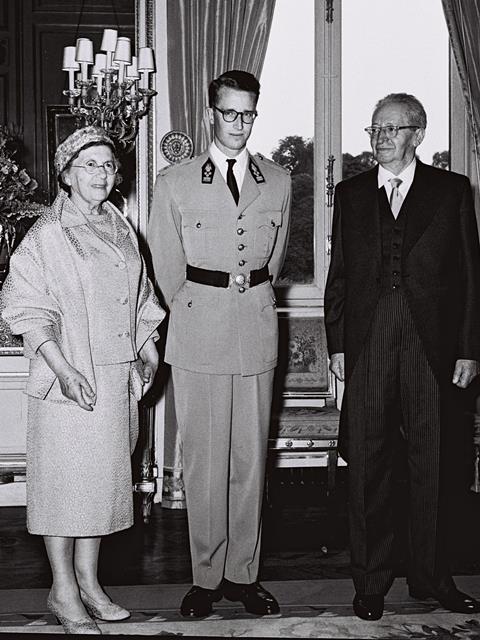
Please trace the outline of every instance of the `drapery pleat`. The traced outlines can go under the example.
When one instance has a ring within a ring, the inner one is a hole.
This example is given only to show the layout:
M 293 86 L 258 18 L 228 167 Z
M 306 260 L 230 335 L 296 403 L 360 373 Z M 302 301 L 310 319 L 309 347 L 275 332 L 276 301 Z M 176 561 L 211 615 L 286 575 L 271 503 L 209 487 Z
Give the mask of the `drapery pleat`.
M 476 175 L 472 181 L 479 185 L 480 128 L 480 0 L 442 0 L 443 7 L 454 57 L 458 71 L 475 144 L 476 168 Z
M 207 89 L 210 81 L 229 69 L 237 69 L 250 72 L 259 78 L 263 64 L 276 0 L 167 0 L 168 58 L 170 107 L 172 128 L 187 133 L 194 141 L 196 156 L 205 149 L 211 140 L 210 127 L 205 119 L 205 108 L 208 103 Z
M 205 114 L 205 108 L 208 104 L 208 86 L 211 80 L 230 69 L 247 71 L 260 78 L 268 42 L 275 4 L 275 0 L 167 0 L 168 64 L 169 97 L 172 129 L 185 132 L 193 139 L 196 156 L 207 148 L 212 138 L 212 132 Z M 182 474 L 182 458 L 181 443 L 176 424 L 173 389 L 170 381 L 166 388 L 165 413 L 165 431 L 162 506 L 172 508 L 185 508 L 185 498 Z
M 450 42 L 458 71 L 464 97 L 466 110 L 469 118 L 474 142 L 473 149 L 475 161 L 468 171 L 470 179 L 474 187 L 474 195 L 477 220 L 480 228 L 480 67 L 480 0 L 442 0 L 443 8 L 449 33 Z M 476 415 L 475 419 L 476 427 L 474 444 L 476 449 L 480 446 L 477 441 L 480 434 L 478 427 L 480 416 L 480 395 L 476 401 Z

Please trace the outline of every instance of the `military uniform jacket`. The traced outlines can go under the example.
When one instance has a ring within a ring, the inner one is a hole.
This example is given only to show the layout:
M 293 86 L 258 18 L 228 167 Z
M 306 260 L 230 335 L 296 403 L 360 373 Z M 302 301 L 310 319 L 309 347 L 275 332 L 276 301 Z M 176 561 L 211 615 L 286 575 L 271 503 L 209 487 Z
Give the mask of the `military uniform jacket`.
M 196 158 L 163 170 L 157 178 L 150 217 L 148 236 L 157 282 L 170 311 L 165 360 L 174 366 L 192 371 L 213 374 L 232 374 L 251 375 L 272 369 L 277 363 L 278 325 L 274 292 L 270 281 L 251 287 L 235 284 L 235 277 L 266 266 L 274 283 L 279 275 L 284 259 L 288 240 L 291 184 L 290 176 L 282 167 L 260 156 L 250 157 L 237 206 L 221 173 L 206 152 Z M 205 269 L 231 273 L 229 288 L 222 288 L 186 281 L 186 264 Z

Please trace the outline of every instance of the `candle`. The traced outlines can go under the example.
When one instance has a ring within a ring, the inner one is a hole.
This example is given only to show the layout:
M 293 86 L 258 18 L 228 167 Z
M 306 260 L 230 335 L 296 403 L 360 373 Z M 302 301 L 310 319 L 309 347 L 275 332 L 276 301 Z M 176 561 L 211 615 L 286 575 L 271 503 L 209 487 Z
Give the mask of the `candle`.
M 106 68 L 109 69 L 112 67 L 112 57 L 116 47 L 117 37 L 117 30 L 113 29 L 104 29 L 101 46 L 101 50 L 106 52 Z
M 138 69 L 140 72 L 141 77 L 140 84 L 142 89 L 148 89 L 149 83 L 149 73 L 153 72 L 155 69 L 153 53 L 152 49 L 149 47 L 143 47 L 139 49 L 138 64 Z
M 93 64 L 93 45 L 92 41 L 87 38 L 78 38 L 76 46 L 76 60 L 80 63 L 81 69 L 81 76 L 83 81 L 88 81 L 88 65 Z
M 106 54 L 97 53 L 95 57 L 95 64 L 92 73 L 92 77 L 96 79 L 97 87 L 97 91 L 98 95 L 102 95 L 102 85 L 103 81 L 104 71 L 106 67 Z
M 126 72 L 127 79 L 134 80 L 138 80 L 140 76 L 139 77 L 138 68 L 138 63 L 137 58 L 136 56 L 132 56 L 132 60 L 131 64 L 127 67 Z
M 69 75 L 69 89 L 71 92 L 74 88 L 74 81 L 75 73 L 79 68 L 79 63 L 75 59 L 76 46 L 68 46 L 64 48 L 63 61 L 62 70 L 67 71 Z

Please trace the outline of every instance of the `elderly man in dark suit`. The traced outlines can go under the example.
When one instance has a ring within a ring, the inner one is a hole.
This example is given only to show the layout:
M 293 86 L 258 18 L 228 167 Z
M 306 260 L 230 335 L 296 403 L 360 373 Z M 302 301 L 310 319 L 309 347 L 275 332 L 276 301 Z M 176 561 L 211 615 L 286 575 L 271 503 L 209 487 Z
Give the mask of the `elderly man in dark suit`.
M 350 497 L 351 567 L 356 593 L 353 605 L 358 618 L 377 620 L 383 615 L 384 597 L 392 582 L 393 513 L 392 474 L 400 432 L 406 443 L 409 482 L 410 560 L 408 579 L 410 596 L 421 599 L 434 596 L 448 610 L 467 613 L 480 612 L 480 603 L 457 590 L 451 576 L 447 555 L 444 466 L 449 439 L 456 426 L 452 410 L 456 387 L 466 388 L 479 371 L 480 349 L 480 250 L 470 185 L 466 177 L 422 164 L 414 154 L 425 135 L 426 115 L 421 103 L 413 96 L 401 93 L 389 95 L 376 104 L 371 126 L 366 128 L 378 166 L 337 185 L 334 211 L 332 256 L 325 294 L 325 318 L 332 373 L 346 382 L 340 429 L 341 448 L 349 463 Z

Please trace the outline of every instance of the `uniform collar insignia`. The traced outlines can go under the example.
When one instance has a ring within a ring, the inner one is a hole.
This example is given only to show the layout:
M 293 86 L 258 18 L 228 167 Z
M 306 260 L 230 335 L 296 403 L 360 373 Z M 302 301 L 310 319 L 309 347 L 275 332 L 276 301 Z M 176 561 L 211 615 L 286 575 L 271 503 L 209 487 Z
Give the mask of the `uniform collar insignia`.
M 260 169 L 253 159 L 253 158 L 250 157 L 249 165 L 249 169 L 252 176 L 257 184 L 260 183 L 265 183 L 265 179 Z
M 213 179 L 215 171 L 215 166 L 211 159 L 207 158 L 206 162 L 202 165 L 202 184 L 212 184 Z

